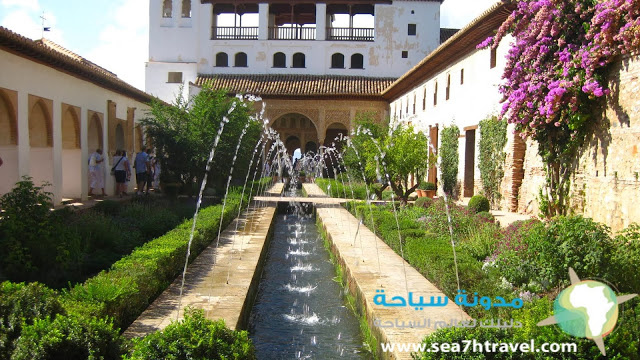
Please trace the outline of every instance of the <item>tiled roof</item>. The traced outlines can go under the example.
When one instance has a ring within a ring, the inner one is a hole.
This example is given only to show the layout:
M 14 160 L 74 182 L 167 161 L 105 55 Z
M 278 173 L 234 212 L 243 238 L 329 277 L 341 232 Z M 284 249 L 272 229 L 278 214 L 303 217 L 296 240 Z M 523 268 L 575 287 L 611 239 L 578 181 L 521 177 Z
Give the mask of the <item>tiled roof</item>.
M 110 90 L 144 103 L 150 102 L 153 97 L 150 95 L 119 79 L 112 73 L 103 68 L 60 46 L 47 40 L 43 41 L 35 41 L 13 32 L 3 27 L 0 27 L 0 49 L 33 61 L 38 62 L 57 70 L 68 74 Z
M 476 46 L 488 37 L 493 35 L 511 13 L 516 6 L 510 2 L 498 2 L 492 6 L 462 29 L 458 31 L 422 60 L 383 91 L 382 96 L 389 101 L 393 101 L 404 94 L 445 69 L 457 60 L 476 50 Z
M 461 29 L 443 28 L 441 28 L 440 31 L 440 44 L 444 43 L 445 42 L 458 31 Z
M 93 68 L 97 71 L 109 76 L 113 77 L 117 77 L 116 74 L 100 66 L 65 48 L 60 45 L 45 38 L 39 40 L 35 40 L 36 43 L 41 43 L 46 46 L 63 54 L 77 61 L 89 66 Z
M 200 75 L 196 79 L 195 86 L 207 86 L 217 89 L 225 89 L 232 93 L 250 93 L 255 95 L 271 97 L 285 96 L 308 97 L 347 97 L 352 98 L 379 97 L 381 92 L 393 82 L 396 78 L 375 78 L 360 76 L 310 75 L 283 74 L 253 75 L 218 74 L 212 75 Z

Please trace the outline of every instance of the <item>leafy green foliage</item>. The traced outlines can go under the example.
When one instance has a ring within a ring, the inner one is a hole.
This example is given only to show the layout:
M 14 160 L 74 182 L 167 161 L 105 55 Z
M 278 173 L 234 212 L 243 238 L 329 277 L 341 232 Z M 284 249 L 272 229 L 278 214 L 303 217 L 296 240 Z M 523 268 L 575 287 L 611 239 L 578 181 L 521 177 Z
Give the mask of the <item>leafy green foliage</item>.
M 490 205 L 489 201 L 486 196 L 480 195 L 473 195 L 469 201 L 468 205 L 469 209 L 475 212 L 475 213 L 484 212 L 488 212 L 490 209 Z
M 420 197 L 415 200 L 414 205 L 416 207 L 428 208 L 429 207 L 433 204 L 433 199 L 425 197 Z
M 387 166 L 387 170 L 391 181 L 390 185 L 396 196 L 400 199 L 403 204 L 407 203 L 409 195 L 412 194 L 419 185 L 426 172 L 429 165 L 428 140 L 426 136 L 421 132 L 416 132 L 410 124 L 409 126 L 398 126 L 385 141 L 385 161 Z M 409 180 L 412 175 L 416 180 L 416 184 L 411 186 Z
M 59 314 L 63 313 L 63 309 L 55 292 L 38 283 L 20 284 L 4 282 L 0 286 L 0 359 L 9 359 L 15 347 L 15 342 L 21 334 L 23 327 L 33 324 L 34 319 L 50 317 L 54 317 Z
M 367 185 L 363 183 L 351 183 L 345 182 L 345 184 L 336 179 L 332 179 L 316 178 L 315 183 L 328 195 L 334 197 L 339 197 L 352 198 L 352 195 L 355 199 L 366 200 L 367 198 Z M 373 191 L 369 191 L 370 194 L 373 194 Z
M 444 191 L 448 194 L 454 194 L 454 190 L 457 186 L 458 164 L 459 160 L 458 145 L 458 137 L 460 133 L 459 128 L 454 125 L 442 128 L 441 135 L 440 160 L 440 169 L 442 174 L 443 186 Z
M 243 138 L 235 165 L 234 176 L 241 178 L 245 177 L 253 150 L 261 132 L 260 123 L 251 120 L 250 115 L 252 110 L 251 105 L 233 97 L 228 97 L 224 90 L 216 91 L 204 87 L 201 92 L 187 101 L 178 95 L 173 105 L 167 105 L 158 101 L 152 102 L 150 112 L 142 122 L 156 149 L 156 154 L 162 165 L 162 181 L 168 183 L 181 183 L 189 185 L 195 182 L 199 185 L 204 177 L 207 160 L 222 123 L 224 126 L 209 173 L 216 175 L 210 177 L 210 185 L 223 191 L 230 172 L 229 161 L 233 158 L 240 135 L 247 122 L 252 121 Z M 188 192 L 193 194 L 193 186 L 186 186 Z M 228 118 L 228 122 L 223 123 L 223 118 Z M 234 107 L 233 111 L 228 113 Z
M 0 208 L 4 211 L 0 220 L 0 247 L 3 251 L 3 256 L 0 256 L 0 278 L 10 279 L 15 281 L 40 280 L 46 283 L 59 284 L 65 277 L 66 272 L 72 270 L 79 259 L 80 254 L 76 250 L 80 239 L 75 232 L 64 224 L 69 211 L 51 211 L 52 205 L 50 198 L 52 194 L 45 191 L 44 186 L 35 186 L 27 176 L 21 181 L 17 182 L 13 190 L 0 198 Z
M 216 360 L 248 360 L 255 359 L 254 349 L 249 339 L 247 331 L 232 331 L 226 327 L 223 320 L 213 321 L 206 319 L 202 310 L 186 309 L 184 320 L 177 322 L 173 322 L 162 331 L 156 332 L 134 341 L 135 345 L 129 356 L 123 358 L 130 360 L 173 359 Z
M 86 317 L 58 315 L 53 320 L 49 317 L 34 320 L 33 324 L 24 327 L 21 335 L 17 342 L 11 359 L 16 360 L 47 359 L 60 359 L 79 360 L 92 359 L 96 360 L 103 359 L 118 359 L 122 354 L 122 338 L 111 322 L 105 319 L 99 319 L 92 317 Z
M 504 163 L 506 156 L 504 149 L 507 142 L 507 122 L 498 120 L 496 116 L 480 121 L 479 126 L 480 133 L 478 162 L 482 183 L 483 192 L 488 199 L 491 205 L 495 206 L 500 199 L 500 186 L 504 173 Z

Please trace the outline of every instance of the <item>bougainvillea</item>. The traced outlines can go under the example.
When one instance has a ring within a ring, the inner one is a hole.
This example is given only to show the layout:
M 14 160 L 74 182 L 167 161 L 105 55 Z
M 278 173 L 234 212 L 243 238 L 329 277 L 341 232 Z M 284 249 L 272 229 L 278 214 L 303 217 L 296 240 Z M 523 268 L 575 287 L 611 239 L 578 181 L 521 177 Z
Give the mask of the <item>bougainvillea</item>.
M 507 62 L 503 76 L 504 80 L 500 90 L 504 97 L 501 116 L 516 125 L 517 130 L 524 136 L 530 137 L 538 142 L 540 155 L 547 166 L 547 194 L 541 197 L 541 209 L 549 216 L 565 213 L 571 171 L 576 159 L 577 152 L 592 128 L 594 117 L 609 92 L 607 85 L 607 67 L 621 55 L 637 52 L 640 47 L 640 0 L 522 0 L 517 2 L 515 9 L 499 29 L 495 36 L 485 40 L 478 47 L 495 47 L 510 32 L 514 39 L 507 56 Z

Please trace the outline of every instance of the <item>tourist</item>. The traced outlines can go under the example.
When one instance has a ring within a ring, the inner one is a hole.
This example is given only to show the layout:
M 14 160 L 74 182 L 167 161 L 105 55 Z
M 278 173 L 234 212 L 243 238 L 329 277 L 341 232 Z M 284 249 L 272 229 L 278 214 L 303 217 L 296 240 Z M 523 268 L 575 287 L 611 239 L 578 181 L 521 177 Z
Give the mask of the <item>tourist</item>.
M 117 150 L 112 163 L 115 164 L 112 169 L 114 170 L 114 174 L 116 182 L 116 195 L 122 198 L 123 194 L 126 180 L 127 176 L 127 169 L 128 167 L 126 158 L 123 154 L 123 150 Z
M 150 164 L 149 163 L 149 155 L 150 149 L 146 149 L 146 152 L 143 148 L 136 156 L 134 162 L 134 166 L 136 173 L 137 191 L 137 195 L 142 195 L 144 188 L 147 181 L 147 174 L 149 171 Z
M 90 155 L 89 162 L 89 187 L 90 187 L 88 195 L 93 197 L 93 189 L 100 189 L 102 194 L 101 195 L 102 197 L 106 196 L 104 189 L 105 184 L 104 175 L 104 158 L 102 155 L 102 150 L 98 148 L 95 152 Z
M 126 177 L 125 182 L 123 186 L 123 190 L 122 193 L 124 196 L 128 196 L 128 193 L 125 191 L 129 189 L 129 184 L 131 177 L 131 170 L 132 170 L 130 162 L 128 160 L 127 154 L 125 150 L 122 150 L 122 155 L 124 158 L 126 169 Z

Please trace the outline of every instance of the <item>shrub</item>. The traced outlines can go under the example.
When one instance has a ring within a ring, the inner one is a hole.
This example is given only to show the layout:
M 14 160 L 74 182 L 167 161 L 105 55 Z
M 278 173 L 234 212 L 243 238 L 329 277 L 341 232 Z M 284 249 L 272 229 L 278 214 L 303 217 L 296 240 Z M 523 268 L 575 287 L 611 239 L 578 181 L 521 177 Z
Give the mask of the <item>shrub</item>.
M 481 212 L 487 212 L 490 210 L 490 206 L 489 201 L 485 196 L 481 195 L 475 195 L 469 200 L 468 207 L 468 208 L 476 213 Z
M 105 319 L 99 319 L 92 317 L 85 317 L 58 315 L 53 320 L 49 317 L 34 320 L 34 324 L 25 326 L 17 343 L 11 359 L 15 360 L 46 359 L 67 359 L 71 360 L 100 359 L 116 359 L 122 356 L 122 338 L 111 322 Z
M 435 184 L 432 182 L 423 182 L 420 186 L 419 188 L 422 190 L 428 190 L 430 191 L 437 190 L 436 184 Z
M 129 325 L 168 284 L 179 274 L 183 267 L 192 223 L 192 219 L 188 219 L 171 231 L 160 237 L 144 244 L 129 255 L 114 263 L 109 271 L 105 271 L 64 293 L 64 305 L 68 312 L 100 317 L 112 316 L 116 326 L 123 328 Z M 191 249 L 190 262 L 216 237 L 221 218 L 222 205 L 205 208 L 200 211 Z M 237 214 L 241 199 L 237 193 L 230 192 L 222 221 L 223 229 Z M 243 204 L 247 204 L 246 199 Z
M 65 272 L 75 266 L 79 259 L 78 246 L 79 240 L 77 236 L 64 222 L 69 211 L 50 211 L 52 204 L 50 198 L 52 194 L 45 191 L 44 186 L 36 187 L 28 177 L 24 177 L 22 181 L 17 182 L 12 191 L 3 195 L 0 199 L 0 207 L 4 212 L 0 222 L 0 248 L 4 252 L 0 259 L 0 276 L 13 281 L 29 281 L 38 280 L 53 286 L 58 286 L 63 281 Z
M 185 359 L 206 360 L 255 359 L 254 349 L 249 339 L 247 331 L 233 331 L 227 328 L 222 320 L 214 321 L 206 319 L 202 310 L 186 309 L 184 320 L 177 322 L 173 322 L 162 331 L 155 332 L 143 338 L 134 340 L 134 346 L 129 356 L 124 357 L 129 360 L 158 359 Z
M 476 214 L 476 217 L 482 221 L 482 222 L 489 223 L 495 223 L 495 217 L 488 211 L 481 211 Z
M 428 208 L 433 204 L 433 200 L 429 198 L 425 197 L 420 197 L 416 199 L 414 205 L 416 207 Z
M 617 286 L 619 291 L 626 292 L 637 292 L 640 287 L 640 267 L 637 260 L 640 259 L 640 225 L 633 223 L 630 226 L 618 233 L 616 237 L 612 240 L 613 244 L 611 258 L 611 264 L 607 267 L 609 270 L 606 279 L 610 281 Z
M 110 215 L 113 216 L 118 215 L 122 207 L 122 205 L 119 201 L 111 200 L 105 200 L 98 202 L 92 209 L 99 212 L 100 212 L 106 215 Z
M 55 292 L 38 283 L 28 283 L 30 284 L 5 282 L 0 285 L 0 359 L 9 359 L 14 348 L 15 342 L 20 335 L 23 327 L 33 324 L 34 320 L 39 318 L 52 317 L 62 313 L 63 309 Z
M 478 261 L 482 261 L 493 254 L 496 249 L 496 245 L 501 239 L 501 229 L 496 225 L 492 223 L 486 223 L 478 227 L 473 227 L 470 231 L 465 240 L 461 242 L 461 248 L 465 250 Z
M 453 194 L 455 188 L 457 184 L 458 166 L 459 159 L 458 148 L 458 137 L 460 133 L 459 129 L 455 124 L 444 128 L 441 132 L 440 163 L 440 168 L 442 175 L 444 193 Z

